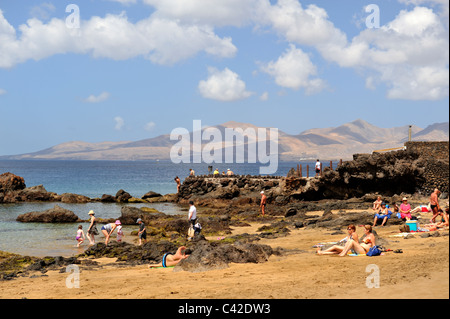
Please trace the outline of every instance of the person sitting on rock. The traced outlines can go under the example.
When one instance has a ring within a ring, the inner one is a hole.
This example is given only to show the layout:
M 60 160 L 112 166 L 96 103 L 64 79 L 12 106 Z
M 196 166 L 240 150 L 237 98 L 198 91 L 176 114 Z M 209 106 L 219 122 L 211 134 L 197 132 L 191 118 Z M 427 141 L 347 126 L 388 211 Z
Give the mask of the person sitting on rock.
M 373 206 L 372 209 L 376 212 L 378 212 L 381 207 L 381 203 L 384 201 L 381 200 L 381 196 L 378 196 L 376 201 L 373 202 Z
M 392 211 L 389 210 L 385 202 L 383 202 L 382 201 L 381 206 L 378 211 L 375 215 L 374 220 L 372 227 L 374 227 L 376 226 L 378 221 L 381 220 L 382 220 L 381 226 L 385 226 L 386 223 L 388 219 L 390 219 L 391 214 L 392 216 Z
M 156 264 L 152 264 L 147 267 L 151 268 L 149 269 L 162 267 L 164 268 L 171 267 L 176 265 L 181 261 L 189 257 L 190 256 L 185 254 L 186 248 L 185 246 L 182 246 L 178 248 L 176 253 L 175 254 L 167 253 L 164 254 L 160 263 Z

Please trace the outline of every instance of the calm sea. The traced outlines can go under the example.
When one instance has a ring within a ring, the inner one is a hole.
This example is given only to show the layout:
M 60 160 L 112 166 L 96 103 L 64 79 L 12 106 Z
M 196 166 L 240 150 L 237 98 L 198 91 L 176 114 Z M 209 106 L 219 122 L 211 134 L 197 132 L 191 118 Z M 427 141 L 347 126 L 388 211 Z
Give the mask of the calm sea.
M 138 199 L 151 190 L 162 194 L 175 193 L 177 188 L 173 178 L 178 175 L 182 181 L 189 175 L 189 168 L 193 168 L 197 175 L 208 173 L 208 164 L 175 164 L 169 161 L 32 161 L 22 160 L 20 161 L 0 161 L 0 174 L 7 172 L 23 177 L 27 186 L 45 185 L 46 190 L 59 194 L 68 193 L 80 194 L 93 198 L 100 197 L 104 194 L 115 195 L 119 189 L 123 189 Z M 33 211 L 41 211 L 51 208 L 56 204 L 72 211 L 83 220 L 89 218 L 88 213 L 91 209 L 95 211 L 98 218 L 118 218 L 121 214 L 122 204 L 93 202 L 85 204 L 39 203 L 0 204 L 0 251 L 6 251 L 21 254 L 41 257 L 46 256 L 71 256 L 82 252 L 88 245 L 77 248 L 75 238 L 78 224 L 62 224 L 22 223 L 15 221 L 18 215 Z M 218 164 L 213 166 L 221 171 L 225 171 L 229 168 L 237 174 L 248 175 L 259 175 L 260 164 L 246 164 Z M 159 203 L 157 204 L 125 204 L 130 206 L 143 207 L 152 207 L 167 214 L 185 214 L 179 206 L 169 203 Z M 292 167 L 296 167 L 298 163 L 280 162 L 276 175 L 285 176 Z M 309 163 L 311 176 L 314 162 L 303 162 L 303 170 Z M 125 234 L 138 227 L 124 226 Z M 84 223 L 82 229 L 87 230 L 88 224 Z M 97 236 L 97 243 L 103 237 Z

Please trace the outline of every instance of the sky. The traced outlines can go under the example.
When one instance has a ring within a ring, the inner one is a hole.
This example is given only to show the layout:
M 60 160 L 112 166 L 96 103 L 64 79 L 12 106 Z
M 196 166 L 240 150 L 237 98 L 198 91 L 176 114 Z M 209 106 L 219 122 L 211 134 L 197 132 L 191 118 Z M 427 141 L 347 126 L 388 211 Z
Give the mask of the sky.
M 0 156 L 34 152 L 68 141 L 102 142 L 107 141 L 136 141 L 169 133 L 176 128 L 192 129 L 194 120 L 201 120 L 203 125 L 216 125 L 231 121 L 276 128 L 289 134 L 298 134 L 308 129 L 336 127 L 360 118 L 379 127 L 422 126 L 449 121 L 449 0 L 344 0 L 84 0 L 0 0 Z

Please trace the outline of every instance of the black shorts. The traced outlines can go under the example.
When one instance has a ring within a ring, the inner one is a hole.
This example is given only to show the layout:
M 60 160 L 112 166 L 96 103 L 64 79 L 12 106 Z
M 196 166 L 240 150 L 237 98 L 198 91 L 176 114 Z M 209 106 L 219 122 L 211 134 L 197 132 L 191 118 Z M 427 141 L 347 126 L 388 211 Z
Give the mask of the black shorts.
M 195 223 L 196 225 L 197 219 L 198 218 L 189 220 L 189 224 L 193 226 L 191 227 L 194 227 Z

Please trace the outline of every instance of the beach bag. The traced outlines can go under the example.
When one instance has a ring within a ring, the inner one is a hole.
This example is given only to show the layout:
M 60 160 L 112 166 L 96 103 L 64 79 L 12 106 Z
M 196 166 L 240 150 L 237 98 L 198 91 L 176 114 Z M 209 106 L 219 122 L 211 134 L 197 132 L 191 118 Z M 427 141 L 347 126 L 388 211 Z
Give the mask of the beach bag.
M 370 248 L 366 255 L 367 256 L 371 257 L 373 256 L 377 256 L 381 255 L 381 248 L 380 250 L 379 246 L 374 246 Z
M 191 225 L 188 230 L 188 237 L 192 238 L 193 236 L 194 238 L 195 232 L 194 227 Z

